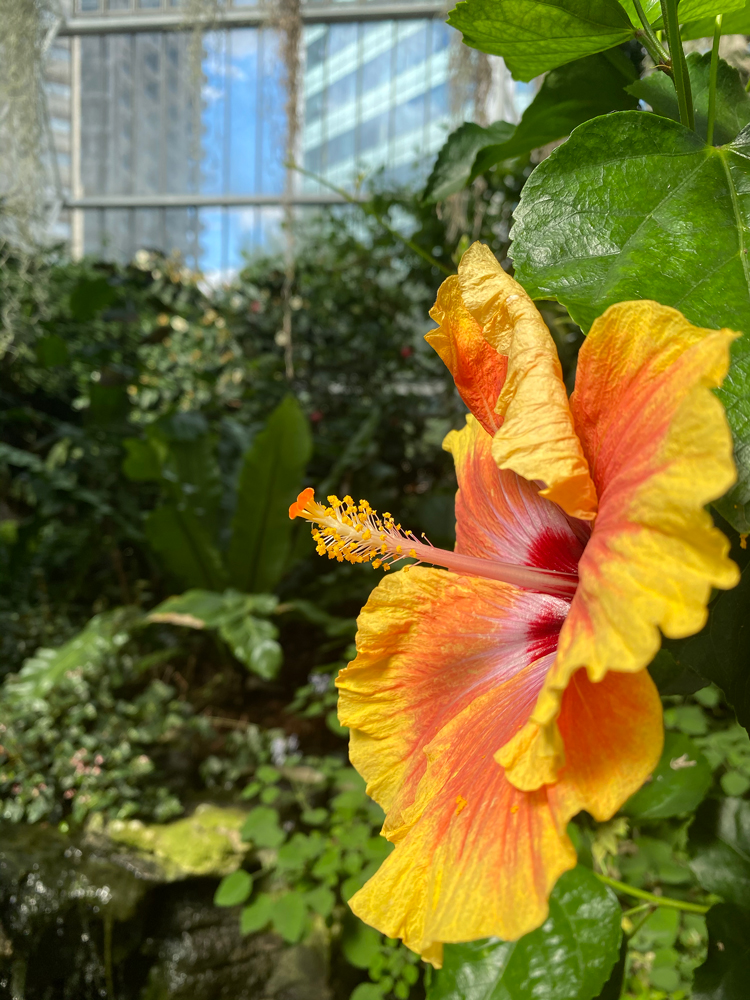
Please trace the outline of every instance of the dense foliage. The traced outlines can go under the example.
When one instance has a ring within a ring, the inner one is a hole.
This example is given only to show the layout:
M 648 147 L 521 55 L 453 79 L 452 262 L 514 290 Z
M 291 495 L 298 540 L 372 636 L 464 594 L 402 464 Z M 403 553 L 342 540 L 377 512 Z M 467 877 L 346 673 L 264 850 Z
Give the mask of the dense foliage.
M 330 212 L 300 232 L 291 296 L 279 261 L 257 259 L 221 288 L 209 288 L 175 261 L 143 249 L 129 265 L 9 255 L 0 273 L 0 411 L 0 650 L 2 726 L 0 808 L 7 823 L 53 823 L 66 833 L 98 820 L 168 821 L 207 798 L 245 808 L 243 865 L 216 884 L 215 904 L 235 911 L 244 935 L 271 929 L 292 945 L 323 930 L 330 940 L 336 997 L 379 998 L 599 1000 L 738 1000 L 744 996 L 750 921 L 750 702 L 748 695 L 747 572 L 736 589 L 714 597 L 705 630 L 692 638 L 667 642 L 650 668 L 665 703 L 666 746 L 653 778 L 606 824 L 582 814 L 570 825 L 580 864 L 557 883 L 546 924 L 517 942 L 491 940 L 447 947 L 444 969 L 424 972 L 412 953 L 355 920 L 345 903 L 389 852 L 378 832 L 383 817 L 347 763 L 332 678 L 352 654 L 355 615 L 378 577 L 368 569 L 317 559 L 306 531 L 284 513 L 301 486 L 365 498 L 443 546 L 453 539 L 454 469 L 439 443 L 465 412 L 446 370 L 422 340 L 437 286 L 472 239 L 482 238 L 543 304 L 570 389 L 583 329 L 612 301 L 645 296 L 679 307 L 694 324 L 748 330 L 747 202 L 749 101 L 740 72 L 717 57 L 722 15 L 743 32 L 750 26 L 735 0 L 681 0 L 684 38 L 716 26 L 713 53 L 683 55 L 674 3 L 464 0 L 450 17 L 470 45 L 502 55 L 517 80 L 547 74 L 520 123 L 464 124 L 447 139 L 422 199 L 377 194 L 363 216 Z M 743 572 L 747 564 L 748 442 L 747 340 L 735 342 L 731 372 L 720 393 L 734 434 L 739 483 L 714 511 Z M 532 171 L 529 153 L 571 136 Z M 407 244 L 379 221 L 387 217 L 412 233 Z M 292 342 L 285 340 L 284 306 L 292 310 Z

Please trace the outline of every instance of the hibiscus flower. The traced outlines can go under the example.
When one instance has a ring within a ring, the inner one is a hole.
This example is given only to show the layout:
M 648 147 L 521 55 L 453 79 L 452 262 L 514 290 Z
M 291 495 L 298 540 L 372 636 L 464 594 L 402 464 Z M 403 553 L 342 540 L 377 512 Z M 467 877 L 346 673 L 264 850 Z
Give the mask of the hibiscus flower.
M 484 245 L 475 244 L 440 290 L 431 315 L 439 326 L 426 337 L 449 368 L 469 411 L 465 428 L 449 433 L 443 445 L 453 454 L 458 481 L 455 552 L 437 550 L 361 502 L 333 497 L 323 505 L 306 489 L 289 511 L 310 520 L 321 554 L 388 567 L 409 556 L 421 562 L 387 574 L 375 589 L 358 619 L 357 656 L 339 675 L 339 718 L 350 730 L 350 759 L 387 815 L 382 832 L 396 848 L 349 904 L 360 918 L 440 966 L 443 944 L 496 936 L 511 941 L 544 923 L 553 884 L 577 862 L 566 824 L 583 809 L 600 822 L 609 819 L 653 771 L 663 748 L 662 709 L 647 668 L 665 636 L 680 639 L 703 628 L 712 587 L 729 588 L 739 582 L 727 541 L 704 508 L 735 482 L 730 433 L 721 403 L 712 391 L 726 375 L 733 332 L 696 329 L 678 311 L 647 301 L 616 304 L 595 322 L 579 354 L 574 394 L 568 400 L 553 340 L 533 302 Z

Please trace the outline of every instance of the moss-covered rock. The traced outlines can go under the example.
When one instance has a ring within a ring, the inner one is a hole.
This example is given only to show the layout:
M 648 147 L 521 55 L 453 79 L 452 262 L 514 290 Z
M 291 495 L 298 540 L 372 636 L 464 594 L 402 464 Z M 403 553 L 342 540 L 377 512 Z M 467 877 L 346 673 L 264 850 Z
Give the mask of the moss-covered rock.
M 96 1000 L 107 995 L 130 1000 L 331 1000 L 328 982 L 328 933 L 321 920 L 306 940 L 289 948 L 277 934 L 241 935 L 236 909 L 215 907 L 213 897 L 220 878 L 242 864 L 246 848 L 238 836 L 246 813 L 205 803 L 184 819 L 160 826 L 131 822 L 92 822 L 84 835 L 71 836 L 49 825 L 0 824 L 0 1000 L 23 996 L 27 1000 Z
M 191 876 L 212 876 L 221 877 L 238 869 L 249 847 L 241 841 L 240 831 L 247 814 L 241 810 L 209 804 L 200 804 L 190 816 L 167 824 L 147 824 L 137 820 L 127 821 L 112 821 L 98 831 L 89 830 L 98 836 L 102 835 L 116 845 L 121 845 L 141 860 L 158 866 L 157 880 L 167 882 L 181 880 Z

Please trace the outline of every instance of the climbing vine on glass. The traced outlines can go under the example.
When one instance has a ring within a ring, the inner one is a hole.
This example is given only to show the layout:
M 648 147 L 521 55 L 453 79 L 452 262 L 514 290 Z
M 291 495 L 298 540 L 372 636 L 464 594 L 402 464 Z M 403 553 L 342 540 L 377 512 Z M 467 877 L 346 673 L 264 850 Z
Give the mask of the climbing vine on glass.
M 446 436 L 458 478 L 455 551 L 436 548 L 363 500 L 301 492 L 289 515 L 310 521 L 318 554 L 385 573 L 358 619 L 357 656 L 339 676 L 339 722 L 350 729 L 350 760 L 385 813 L 383 835 L 396 846 L 348 904 L 362 921 L 423 956 L 429 1000 L 589 1000 L 641 995 L 733 1000 L 746 996 L 750 886 L 747 874 L 749 816 L 743 758 L 684 721 L 721 702 L 743 727 L 750 723 L 746 533 L 750 527 L 750 108 L 746 73 L 722 58 L 722 28 L 750 34 L 750 6 L 739 0 L 462 0 L 448 18 L 470 47 L 501 56 L 515 79 L 540 83 L 520 122 L 460 125 L 440 151 L 423 195 L 437 203 L 509 161 L 565 139 L 537 162 L 522 192 L 511 231 L 514 281 L 485 245 L 460 243 L 458 270 L 439 289 L 428 341 L 447 366 L 470 413 L 465 427 Z M 557 299 L 586 335 L 569 400 L 555 346 L 532 300 Z M 626 852 L 659 869 L 658 879 L 638 875 Z M 697 692 L 698 705 L 668 701 Z M 690 956 L 682 961 L 673 945 L 680 939 Z

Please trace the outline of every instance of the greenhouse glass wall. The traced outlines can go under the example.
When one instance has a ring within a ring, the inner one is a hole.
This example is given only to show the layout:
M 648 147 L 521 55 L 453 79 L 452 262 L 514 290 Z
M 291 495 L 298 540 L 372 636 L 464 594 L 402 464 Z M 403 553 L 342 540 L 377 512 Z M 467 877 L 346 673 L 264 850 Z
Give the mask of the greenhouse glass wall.
M 248 252 L 278 248 L 284 211 L 344 201 L 341 190 L 354 195 L 370 182 L 419 185 L 425 178 L 415 166 L 419 151 L 422 171 L 444 140 L 452 124 L 467 115 L 477 120 L 514 119 L 520 99 L 500 60 L 482 57 L 491 77 L 480 109 L 470 80 L 456 87 L 457 76 L 471 76 L 471 57 L 461 53 L 458 35 L 444 23 L 444 6 L 434 0 L 358 0 L 329 3 L 311 0 L 296 8 L 301 30 L 296 56 L 299 83 L 293 160 L 305 170 L 288 172 L 285 21 L 275 5 L 195 0 L 181 9 L 178 0 L 72 0 L 48 55 L 47 92 L 64 207 L 54 233 L 69 239 L 74 254 L 93 253 L 124 260 L 143 247 L 181 253 L 189 264 L 210 273 L 232 272 Z M 186 14 L 201 17 L 201 35 L 186 26 Z

